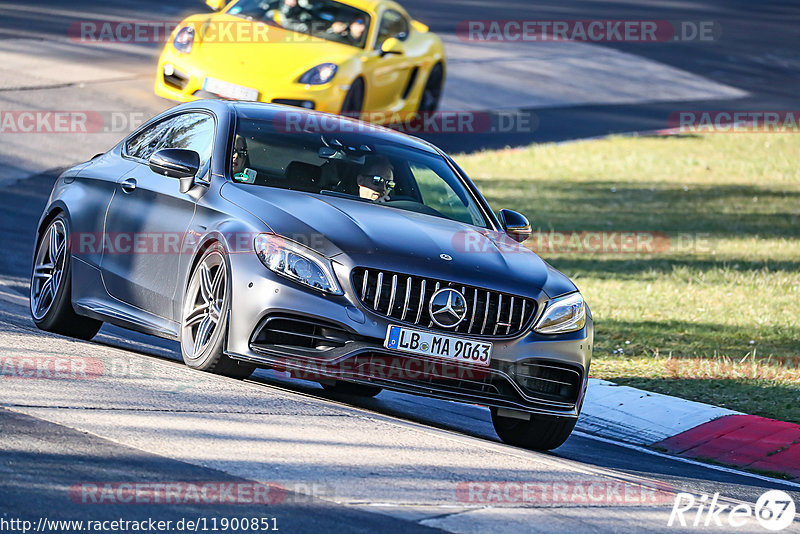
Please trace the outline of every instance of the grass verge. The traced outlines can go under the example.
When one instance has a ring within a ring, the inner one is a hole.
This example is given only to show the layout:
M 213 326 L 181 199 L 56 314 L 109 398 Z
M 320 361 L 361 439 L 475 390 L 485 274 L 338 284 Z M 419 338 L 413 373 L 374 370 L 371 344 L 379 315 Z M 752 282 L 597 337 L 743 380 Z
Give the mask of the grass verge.
M 543 145 L 458 156 L 458 161 L 496 208 L 510 208 L 528 215 L 537 231 L 526 244 L 573 279 L 584 294 L 594 314 L 596 328 L 595 357 L 591 372 L 594 377 L 800 424 L 800 164 L 800 135 L 750 133 L 654 138 L 612 138 L 559 145 Z

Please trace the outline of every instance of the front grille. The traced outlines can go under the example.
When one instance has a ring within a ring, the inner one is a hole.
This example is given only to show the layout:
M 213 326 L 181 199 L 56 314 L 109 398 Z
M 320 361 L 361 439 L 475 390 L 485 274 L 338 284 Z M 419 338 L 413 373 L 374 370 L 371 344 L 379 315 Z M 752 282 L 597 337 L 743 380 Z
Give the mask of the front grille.
M 517 383 L 530 395 L 534 397 L 563 402 L 576 403 L 580 392 L 582 383 L 582 373 L 573 367 L 553 362 L 547 362 L 535 360 L 526 360 L 514 364 L 512 373 Z
M 352 274 L 353 287 L 363 305 L 377 313 L 404 323 L 450 332 L 470 335 L 511 337 L 520 334 L 532 319 L 536 310 L 536 300 L 456 283 L 393 272 L 356 268 Z M 457 290 L 465 297 L 467 307 L 465 319 L 454 328 L 443 329 L 434 324 L 429 313 L 428 304 L 435 291 L 447 287 Z

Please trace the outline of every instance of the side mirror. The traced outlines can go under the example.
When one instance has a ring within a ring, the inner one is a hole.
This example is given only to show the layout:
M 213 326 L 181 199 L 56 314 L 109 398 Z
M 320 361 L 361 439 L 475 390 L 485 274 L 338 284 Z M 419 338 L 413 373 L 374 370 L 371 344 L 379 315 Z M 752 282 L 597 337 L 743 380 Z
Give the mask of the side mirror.
M 194 185 L 195 176 L 198 172 L 200 164 L 200 158 L 198 153 L 192 150 L 180 149 L 162 149 L 153 154 L 149 160 L 149 166 L 152 171 L 159 175 L 180 179 L 180 189 L 181 193 L 187 193 Z
M 532 232 L 530 223 L 525 216 L 517 212 L 510 210 L 504 209 L 499 212 L 500 221 L 505 232 L 514 240 L 521 243 L 528 239 Z
M 396 38 L 390 37 L 385 40 L 381 46 L 381 56 L 384 56 L 392 54 L 397 55 L 402 55 L 404 51 L 402 43 Z
M 412 28 L 418 32 L 422 33 L 426 33 L 429 31 L 429 27 L 421 22 L 417 20 L 412 20 L 411 23 Z
M 212 10 L 217 11 L 221 11 L 225 6 L 227 2 L 227 0 L 206 0 L 206 3 Z

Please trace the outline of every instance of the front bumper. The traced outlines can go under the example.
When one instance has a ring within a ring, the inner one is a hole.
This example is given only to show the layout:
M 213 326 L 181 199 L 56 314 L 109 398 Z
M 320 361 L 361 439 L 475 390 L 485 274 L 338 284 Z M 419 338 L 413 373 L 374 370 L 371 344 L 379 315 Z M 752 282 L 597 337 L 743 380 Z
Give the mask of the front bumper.
M 206 98 L 213 98 L 217 96 L 203 90 L 205 77 L 218 77 L 228 82 L 251 86 L 259 91 L 258 101 L 269 103 L 303 102 L 309 102 L 313 104 L 312 110 L 338 114 L 341 110 L 348 87 L 339 85 L 334 81 L 324 85 L 314 86 L 288 82 L 277 84 L 272 80 L 268 87 L 263 84 L 244 83 L 235 79 L 226 79 L 196 67 L 185 56 L 181 56 L 167 49 L 159 61 L 155 77 L 154 90 L 156 95 L 178 102 L 188 102 Z M 167 77 L 164 70 L 165 63 L 171 65 L 173 73 Z
M 593 344 L 593 324 L 590 314 L 584 329 L 567 335 L 545 336 L 527 330 L 515 338 L 479 338 L 494 343 L 490 368 L 464 365 L 386 349 L 383 345 L 389 326 L 398 322 L 377 314 L 361 305 L 348 283 L 343 283 L 344 295 L 333 296 L 307 289 L 266 270 L 254 254 L 232 255 L 233 290 L 227 354 L 232 358 L 291 373 L 296 378 L 318 381 L 346 380 L 424 396 L 519 410 L 537 414 L 575 418 L 579 415 L 586 389 Z M 349 268 L 335 263 L 339 281 L 348 281 Z M 547 295 L 539 295 L 540 305 L 547 299 Z M 439 330 L 444 334 L 462 336 Z

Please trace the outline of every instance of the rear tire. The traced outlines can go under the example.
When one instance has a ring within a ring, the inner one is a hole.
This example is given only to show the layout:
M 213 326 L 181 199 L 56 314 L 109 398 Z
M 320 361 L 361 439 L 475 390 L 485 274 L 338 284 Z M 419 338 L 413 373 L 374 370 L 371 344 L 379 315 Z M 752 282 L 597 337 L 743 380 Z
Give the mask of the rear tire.
M 192 368 L 238 379 L 248 378 L 256 368 L 254 366 L 233 360 L 224 354 L 224 347 L 227 334 L 227 320 L 231 299 L 230 269 L 227 262 L 224 248 L 218 244 L 213 244 L 204 254 L 195 268 L 185 293 L 181 326 L 181 351 L 185 364 Z
M 71 274 L 71 253 L 68 221 L 62 213 L 54 218 L 49 224 L 38 240 L 34 257 L 30 288 L 30 307 L 32 319 L 37 327 L 42 330 L 89 341 L 96 335 L 103 323 L 90 318 L 78 315 L 74 310 L 71 300 L 72 279 Z
M 497 408 L 491 408 L 492 421 L 496 432 L 503 442 L 507 444 L 535 450 L 550 450 L 555 449 L 562 445 L 568 438 L 576 425 L 577 418 L 552 417 L 531 415 L 531 420 L 524 420 L 497 416 Z
M 379 394 L 382 390 L 380 387 L 367 385 L 344 381 L 337 381 L 332 384 L 328 383 L 322 383 L 323 388 L 327 391 L 343 394 L 362 397 L 374 397 Z

